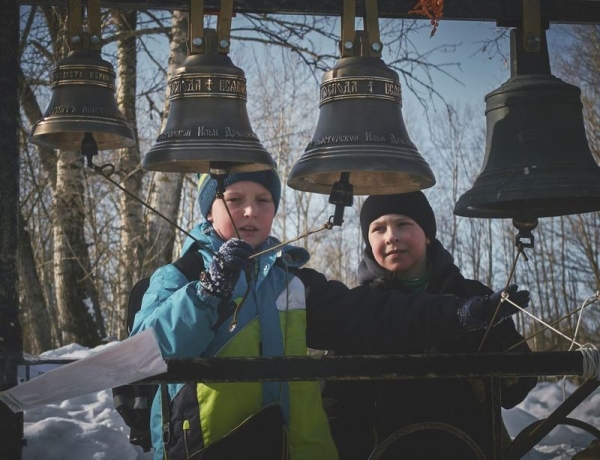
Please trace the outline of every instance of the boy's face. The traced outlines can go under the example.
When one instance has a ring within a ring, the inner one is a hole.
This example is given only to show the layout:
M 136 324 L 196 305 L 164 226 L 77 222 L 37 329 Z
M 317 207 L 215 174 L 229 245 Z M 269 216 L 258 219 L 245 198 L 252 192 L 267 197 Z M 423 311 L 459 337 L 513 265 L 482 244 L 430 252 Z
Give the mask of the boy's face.
M 388 214 L 380 217 L 372 222 L 369 227 L 369 241 L 376 262 L 385 269 L 395 272 L 400 279 L 414 279 L 424 276 L 427 270 L 426 249 L 430 241 L 426 236 L 422 228 L 410 217 L 398 214 Z
M 225 191 L 224 199 L 231 214 L 230 219 L 222 199 L 216 198 L 206 219 L 213 224 L 214 229 L 221 238 L 226 241 L 237 236 L 235 229 L 236 227 L 239 233 L 239 237 L 255 248 L 265 241 L 270 233 L 275 213 L 275 206 L 270 191 L 260 184 L 253 181 L 238 181 L 228 186 Z M 231 218 L 235 224 L 234 228 Z

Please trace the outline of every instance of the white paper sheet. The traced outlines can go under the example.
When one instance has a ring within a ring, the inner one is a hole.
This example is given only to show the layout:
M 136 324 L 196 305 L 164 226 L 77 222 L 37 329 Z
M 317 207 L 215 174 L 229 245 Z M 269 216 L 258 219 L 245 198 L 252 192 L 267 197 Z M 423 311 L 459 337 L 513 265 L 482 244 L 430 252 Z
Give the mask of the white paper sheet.
M 163 373 L 167 371 L 167 365 L 161 354 L 159 346 L 153 329 L 149 329 L 91 356 L 62 366 L 51 370 L 27 382 L 0 393 L 0 399 L 15 412 L 19 412 L 52 403 L 58 402 L 75 397 L 127 384 Z

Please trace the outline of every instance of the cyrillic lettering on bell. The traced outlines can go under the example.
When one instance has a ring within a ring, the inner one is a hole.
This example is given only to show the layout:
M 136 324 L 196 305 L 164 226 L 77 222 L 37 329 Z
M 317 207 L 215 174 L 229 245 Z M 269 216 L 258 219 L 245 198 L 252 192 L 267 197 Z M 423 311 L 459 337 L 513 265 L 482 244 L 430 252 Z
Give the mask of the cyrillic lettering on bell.
M 219 80 L 219 92 L 227 94 L 234 94 L 239 95 L 246 96 L 246 81 L 242 79 L 227 78 Z
M 225 97 L 229 98 L 233 97 L 239 99 L 246 100 L 246 82 L 245 78 L 239 77 L 231 77 L 225 76 L 196 74 L 194 75 L 179 75 L 172 78 L 169 82 L 170 98 L 176 98 L 189 96 L 198 97 Z
M 172 130 L 166 131 L 159 135 L 156 141 L 160 141 L 173 138 L 182 138 L 191 137 L 192 133 L 192 129 L 179 129 L 175 130 Z
M 100 67 L 95 68 L 93 65 L 91 68 L 76 66 L 58 66 L 53 72 L 51 86 L 57 86 L 79 84 L 96 85 L 106 87 L 114 88 L 116 77 L 115 73 L 107 69 Z
M 197 132 L 198 137 L 218 137 L 219 135 L 219 130 L 216 128 L 207 128 L 204 126 L 199 126 Z
M 258 139 L 258 138 L 254 132 L 250 131 L 240 130 L 234 128 L 228 127 L 224 127 L 225 133 L 225 138 L 249 138 Z
M 366 131 L 368 132 L 365 132 L 365 141 L 368 142 L 386 142 L 387 140 L 385 136 L 383 135 L 376 134 L 370 131 Z
M 342 77 L 331 79 L 323 82 L 320 87 L 320 105 L 325 103 L 340 99 L 355 98 L 359 99 L 366 98 L 384 99 L 401 104 L 401 87 L 399 82 L 391 79 L 380 77 Z
M 55 106 L 49 108 L 47 113 L 46 116 L 48 115 L 63 114 L 76 114 L 78 109 L 74 106 Z
M 123 115 L 117 110 L 110 110 L 104 107 L 98 107 L 82 106 L 80 109 L 80 113 L 83 115 L 91 116 L 89 115 L 98 116 L 113 118 L 118 118 L 123 119 Z
M 359 134 L 341 134 L 339 135 L 333 135 L 325 136 L 319 139 L 310 145 L 309 144 L 309 149 L 316 145 L 318 146 L 321 145 L 341 143 L 354 143 L 359 142 Z

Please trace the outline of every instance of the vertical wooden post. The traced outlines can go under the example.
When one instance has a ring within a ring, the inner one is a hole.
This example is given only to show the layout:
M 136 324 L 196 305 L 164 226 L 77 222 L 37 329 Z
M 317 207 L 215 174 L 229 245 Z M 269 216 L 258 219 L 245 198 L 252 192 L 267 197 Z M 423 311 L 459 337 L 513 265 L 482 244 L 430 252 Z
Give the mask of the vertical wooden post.
M 18 125 L 19 115 L 18 87 L 19 13 L 18 0 L 5 0 L 2 4 L 0 19 L 0 79 L 0 153 L 0 391 L 9 388 L 17 384 L 17 366 L 22 361 L 23 353 L 22 333 L 19 315 L 18 277 L 17 264 L 18 242 L 19 188 L 19 160 Z M 22 459 L 23 429 L 23 413 L 14 414 L 6 405 L 0 403 L 0 459 Z

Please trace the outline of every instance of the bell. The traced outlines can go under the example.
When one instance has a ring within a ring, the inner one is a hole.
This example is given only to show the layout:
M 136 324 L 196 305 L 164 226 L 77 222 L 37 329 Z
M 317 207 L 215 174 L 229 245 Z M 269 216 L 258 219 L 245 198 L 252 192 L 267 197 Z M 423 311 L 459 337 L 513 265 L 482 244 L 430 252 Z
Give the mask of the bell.
M 276 167 L 273 158 L 262 145 L 251 127 L 246 108 L 247 97 L 244 71 L 234 65 L 228 55 L 210 52 L 211 43 L 217 40 L 208 28 L 206 46 L 210 50 L 203 54 L 192 54 L 187 57 L 182 67 L 178 69 L 169 82 L 171 109 L 163 132 L 159 135 L 155 144 L 145 156 L 141 165 L 146 169 L 170 172 L 208 172 L 216 162 L 226 163 L 228 171 L 247 172 L 269 169 Z
M 320 111 L 316 130 L 311 141 L 298 161 L 294 164 L 288 180 L 288 186 L 298 190 L 328 194 L 342 173 L 349 173 L 349 182 L 353 185 L 355 194 L 386 194 L 407 192 L 432 187 L 435 183 L 435 177 L 428 164 L 421 156 L 409 137 L 401 114 L 402 100 L 401 87 L 397 73 L 388 67 L 379 57 L 359 55 L 361 56 L 341 57 L 333 68 L 324 75 L 320 88 Z
M 78 49 L 70 52 L 65 59 L 59 62 L 53 71 L 51 87 L 53 92 L 50 103 L 44 115 L 33 128 L 30 135 L 31 142 L 49 148 L 79 151 L 85 135 L 91 133 L 97 144 L 99 150 L 114 149 L 135 146 L 135 135 L 116 106 L 115 97 L 115 85 L 116 75 L 111 64 L 101 58 L 100 50 Z
M 455 206 L 454 212 L 461 217 L 508 218 L 527 220 L 538 218 L 583 213 L 600 210 L 600 169 L 593 157 L 586 139 L 579 88 L 566 83 L 550 74 L 545 38 L 542 34 L 542 54 L 527 56 L 522 48 L 523 34 L 519 28 L 511 31 L 512 76 L 509 80 L 486 96 L 487 135 L 485 156 L 482 169 L 472 188 L 461 196 Z

